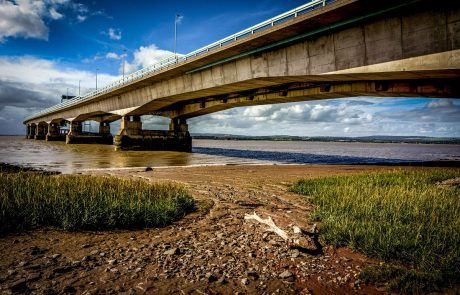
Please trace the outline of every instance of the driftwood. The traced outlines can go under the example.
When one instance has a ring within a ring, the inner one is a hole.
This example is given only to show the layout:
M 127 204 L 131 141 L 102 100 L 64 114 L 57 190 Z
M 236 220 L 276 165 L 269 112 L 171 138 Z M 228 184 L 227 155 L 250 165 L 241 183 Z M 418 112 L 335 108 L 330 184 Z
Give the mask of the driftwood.
M 288 241 L 289 237 L 287 233 L 283 230 L 275 225 L 275 224 L 271 217 L 266 218 L 268 219 L 263 219 L 260 217 L 254 212 L 251 216 L 251 214 L 245 214 L 244 220 L 248 220 L 253 219 L 261 223 L 265 224 L 269 226 L 268 230 L 274 232 L 286 241 Z
M 259 222 L 268 226 L 267 230 L 273 232 L 279 236 L 288 243 L 289 247 L 296 248 L 305 253 L 308 253 L 313 255 L 322 254 L 322 247 L 318 240 L 317 227 L 315 223 L 309 231 L 302 229 L 298 226 L 292 225 L 293 235 L 289 235 L 286 231 L 278 227 L 270 216 L 268 218 L 264 219 L 259 216 L 255 212 L 252 214 L 245 214 L 244 219 L 247 220 L 255 220 Z M 314 249 L 310 248 L 311 244 L 308 240 L 309 240 L 313 243 Z M 306 238 L 306 236 L 310 237 L 312 239 Z

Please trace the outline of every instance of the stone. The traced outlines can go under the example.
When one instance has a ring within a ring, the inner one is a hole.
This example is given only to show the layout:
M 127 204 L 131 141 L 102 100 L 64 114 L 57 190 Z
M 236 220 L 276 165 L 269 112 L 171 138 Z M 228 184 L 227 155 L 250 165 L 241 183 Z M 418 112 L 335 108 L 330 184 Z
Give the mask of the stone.
M 13 269 L 11 269 L 7 271 L 8 275 L 13 276 L 11 275 L 16 275 L 17 273 L 17 271 Z
M 23 279 L 25 278 L 14 281 L 10 286 L 10 290 L 14 292 L 19 292 L 24 291 L 27 287 L 26 279 Z
M 84 244 L 80 247 L 84 249 L 87 248 L 91 247 L 91 245 L 89 244 Z
M 151 167 L 146 167 L 145 170 L 146 172 L 151 171 L 153 171 L 153 168 Z
M 300 255 L 300 251 L 297 249 L 296 249 L 292 251 L 291 256 L 292 258 L 296 258 Z
M 164 255 L 176 255 L 180 253 L 180 252 L 179 248 L 172 248 L 164 252 Z
M 279 277 L 279 278 L 284 279 L 285 279 L 289 278 L 293 276 L 293 274 L 287 270 L 286 270 L 280 274 Z
M 213 282 L 217 280 L 217 277 L 210 272 L 207 272 L 205 275 L 205 277 L 209 283 Z
M 57 258 L 61 257 L 61 254 L 54 254 L 50 257 L 53 259 L 57 259 Z
M 117 260 L 115 259 L 111 260 L 108 260 L 109 265 L 116 265 L 117 264 Z
M 27 281 L 35 281 L 41 278 L 41 273 L 32 273 L 27 276 Z
M 248 285 L 249 284 L 249 280 L 246 278 L 244 278 L 241 280 L 241 284 L 244 285 Z
M 99 255 L 101 257 L 105 257 L 106 255 L 106 253 L 104 252 L 100 252 Z
M 90 255 L 96 255 L 100 252 L 98 250 L 94 250 L 90 252 Z

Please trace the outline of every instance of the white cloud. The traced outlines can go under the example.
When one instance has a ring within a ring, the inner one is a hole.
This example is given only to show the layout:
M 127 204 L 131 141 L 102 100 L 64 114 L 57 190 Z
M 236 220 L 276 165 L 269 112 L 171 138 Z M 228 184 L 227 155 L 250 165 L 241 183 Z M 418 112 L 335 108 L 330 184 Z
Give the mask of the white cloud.
M 134 57 L 131 63 L 127 62 L 125 64 L 125 69 L 126 73 L 130 73 L 142 68 L 146 67 L 163 59 L 172 55 L 173 55 L 173 52 L 165 50 L 160 49 L 154 44 L 145 47 L 143 45 L 138 49 L 134 51 L 133 57 Z M 120 67 L 120 73 L 122 70 Z
M 33 38 L 45 40 L 48 40 L 49 29 L 45 24 L 43 19 L 45 15 L 46 11 L 45 3 L 42 1 L 19 1 L 15 2 L 7 1 L 0 1 L 0 41 L 2 41 L 8 37 L 14 37 Z
M 95 73 L 71 68 L 62 68 L 54 61 L 29 57 L 0 57 L 0 73 L 2 73 L 0 80 L 0 117 L 9 118 L 9 130 L 0 123 L 0 134 L 23 134 L 23 128 L 22 121 L 24 116 L 58 103 L 61 95 L 66 93 L 68 87 L 70 95 L 78 95 L 78 81 L 81 80 L 81 95 L 94 89 L 95 85 Z M 98 84 L 100 88 L 120 77 L 98 72 Z
M 63 14 L 59 13 L 56 9 L 55 7 L 51 7 L 49 10 L 50 15 L 52 19 L 57 20 L 62 18 L 63 16 Z
M 83 15 L 77 15 L 77 18 L 78 22 L 84 22 L 87 18 L 87 16 Z
M 121 30 L 120 29 L 110 28 L 109 27 L 107 34 L 108 35 L 110 39 L 115 40 L 121 40 L 122 36 Z
M 118 60 L 118 59 L 122 58 L 122 55 L 118 55 L 117 53 L 112 52 L 108 52 L 105 57 L 108 59 L 114 59 Z

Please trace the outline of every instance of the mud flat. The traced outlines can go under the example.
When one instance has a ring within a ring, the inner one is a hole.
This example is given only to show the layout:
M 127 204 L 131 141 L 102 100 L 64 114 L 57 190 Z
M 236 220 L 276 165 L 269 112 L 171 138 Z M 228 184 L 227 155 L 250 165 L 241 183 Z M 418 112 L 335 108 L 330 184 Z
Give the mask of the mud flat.
M 132 230 L 68 232 L 54 229 L 45 229 L 13 234 L 0 238 L 0 292 L 7 293 L 14 291 L 40 293 L 75 293 L 94 294 L 98 293 L 157 294 L 235 294 L 273 294 L 375 294 L 388 291 L 385 285 L 366 285 L 357 276 L 363 268 L 380 262 L 346 248 L 336 248 L 318 243 L 314 222 L 307 218 L 314 208 L 302 196 L 289 192 L 289 187 L 301 178 L 308 178 L 400 169 L 433 169 L 437 168 L 334 165 L 278 165 L 256 166 L 232 165 L 227 166 L 189 167 L 151 169 L 99 170 L 84 173 L 92 175 L 108 175 L 126 178 L 143 179 L 150 182 L 169 180 L 186 184 L 198 204 L 198 210 L 167 227 L 138 230 Z M 254 213 L 263 218 L 271 217 L 277 226 L 287 232 L 292 232 L 293 224 L 314 234 L 307 236 L 304 247 L 297 249 L 274 233 L 266 230 L 267 226 L 252 220 L 245 220 L 244 215 Z

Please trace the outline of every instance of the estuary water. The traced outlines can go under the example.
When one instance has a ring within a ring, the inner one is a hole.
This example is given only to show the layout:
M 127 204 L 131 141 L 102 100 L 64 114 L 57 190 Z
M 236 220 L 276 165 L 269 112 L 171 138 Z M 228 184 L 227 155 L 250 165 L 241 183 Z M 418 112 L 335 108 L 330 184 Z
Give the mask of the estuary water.
M 48 170 L 55 170 L 68 173 L 97 169 L 115 169 L 140 167 L 184 166 L 242 164 L 346 164 L 391 163 L 413 161 L 460 160 L 460 145 L 385 143 L 306 142 L 284 141 L 202 140 L 194 139 L 192 153 L 157 151 L 116 151 L 113 145 L 67 145 L 62 142 L 51 142 L 32 140 L 28 140 L 21 136 L 0 136 L 0 162 L 23 165 Z

